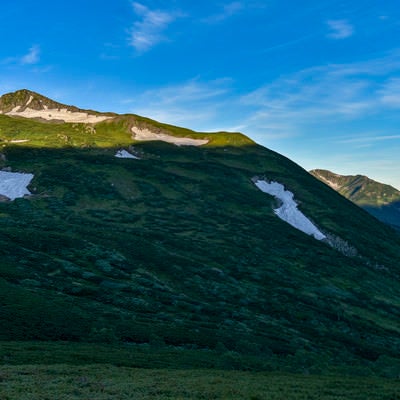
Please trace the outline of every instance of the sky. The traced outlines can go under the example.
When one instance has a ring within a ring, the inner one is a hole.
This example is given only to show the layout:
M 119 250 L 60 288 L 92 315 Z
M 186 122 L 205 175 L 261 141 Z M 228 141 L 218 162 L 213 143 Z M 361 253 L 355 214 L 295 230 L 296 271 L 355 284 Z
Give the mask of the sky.
M 71 0 L 67 2 L 23 0 L 2 0 L 0 16 L 0 94 L 24 88 L 39 92 L 60 102 L 84 108 L 122 113 L 134 113 L 165 122 L 201 131 L 240 131 L 262 145 L 287 156 L 307 170 L 315 168 L 329 169 L 340 174 L 362 174 L 400 189 L 400 8 L 397 0 L 239 0 L 235 1 L 149 0 Z

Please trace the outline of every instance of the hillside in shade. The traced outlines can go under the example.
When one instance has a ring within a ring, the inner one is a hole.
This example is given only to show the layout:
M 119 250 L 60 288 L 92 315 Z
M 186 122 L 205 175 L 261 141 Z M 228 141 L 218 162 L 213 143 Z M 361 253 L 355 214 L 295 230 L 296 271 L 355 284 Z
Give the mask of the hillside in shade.
M 142 346 L 179 352 L 184 349 L 194 351 L 191 363 L 204 367 L 216 365 L 216 354 L 223 354 L 229 368 L 268 369 L 290 368 L 294 371 L 352 367 L 382 373 L 399 365 L 400 331 L 400 238 L 392 229 L 340 195 L 285 157 L 257 144 L 240 133 L 203 133 L 164 124 L 132 114 L 99 113 L 61 104 L 29 91 L 20 91 L 0 97 L 0 167 L 4 172 L 34 175 L 27 188 L 31 194 L 11 199 L 4 190 L 0 208 L 0 340 L 5 341 L 68 342 Z M 295 202 L 299 211 L 320 234 L 309 234 L 293 226 L 294 206 L 284 220 L 278 211 L 283 200 L 258 188 L 255 182 L 280 183 L 281 192 Z

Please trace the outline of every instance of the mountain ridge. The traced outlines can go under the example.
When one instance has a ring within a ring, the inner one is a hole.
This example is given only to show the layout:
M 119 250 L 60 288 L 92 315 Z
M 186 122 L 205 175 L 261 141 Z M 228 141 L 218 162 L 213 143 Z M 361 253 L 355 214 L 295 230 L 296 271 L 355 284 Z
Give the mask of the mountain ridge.
M 135 114 L 120 114 L 87 110 L 56 102 L 40 94 L 25 89 L 5 94 L 0 97 L 0 116 L 15 118 L 19 117 L 24 119 L 63 125 L 75 133 L 75 145 L 87 146 L 96 145 L 125 145 L 131 143 L 133 139 L 138 141 L 145 140 L 158 140 L 183 145 L 187 144 L 198 145 L 208 144 L 212 146 L 231 146 L 254 145 L 254 141 L 241 133 L 235 132 L 196 132 L 192 130 L 158 122 Z M 53 135 L 47 144 L 43 139 L 50 136 L 42 135 L 36 144 L 30 138 L 30 144 L 41 146 L 62 146 L 70 144 L 68 135 L 63 134 L 59 141 L 55 140 Z M 119 137 L 120 143 L 108 140 L 113 139 L 112 135 Z M 180 137 L 188 139 L 180 143 L 173 137 Z M 22 129 L 17 131 L 18 135 L 22 135 L 23 123 L 19 123 Z M 26 140 L 26 138 L 15 137 L 10 140 Z M 107 139 L 104 134 L 109 135 Z M 31 108 L 32 104 L 36 109 Z
M 360 175 L 340 175 L 327 170 L 317 169 L 309 171 L 311 174 L 353 202 L 366 210 L 380 220 L 400 229 L 400 191 L 389 185 L 375 181 L 366 176 Z

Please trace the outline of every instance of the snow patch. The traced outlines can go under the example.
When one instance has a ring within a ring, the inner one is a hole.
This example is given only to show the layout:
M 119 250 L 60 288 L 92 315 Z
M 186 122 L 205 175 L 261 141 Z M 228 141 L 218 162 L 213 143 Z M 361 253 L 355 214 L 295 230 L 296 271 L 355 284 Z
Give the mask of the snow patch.
M 282 202 L 282 206 L 274 210 L 276 215 L 283 220 L 304 233 L 314 236 L 315 239 L 319 240 L 326 239 L 326 236 L 321 232 L 318 229 L 302 212 L 297 209 L 297 203 L 295 202 L 293 193 L 287 190 L 285 190 L 283 185 L 277 182 L 271 182 L 269 183 L 264 180 L 258 180 L 254 183 L 260 190 L 277 198 Z
M 18 111 L 21 107 L 19 105 L 15 107 L 8 113 L 5 114 L 7 115 L 12 115 L 14 113 L 18 113 Z
M 29 173 L 16 173 L 10 172 L 0 171 L 0 195 L 6 196 L 11 200 L 22 197 L 31 194 L 27 188 L 32 179 L 33 179 L 34 175 Z
M 142 129 L 134 126 L 131 129 L 134 139 L 140 141 L 162 141 L 175 144 L 179 146 L 183 145 L 184 146 L 200 146 L 208 143 L 208 140 L 204 139 L 196 139 L 184 137 L 177 137 L 170 135 L 162 133 L 156 133 L 146 128 Z
M 36 110 L 29 108 L 19 111 L 21 107 L 17 106 L 5 115 L 15 116 L 19 116 L 27 118 L 41 118 L 47 120 L 61 120 L 65 122 L 80 123 L 96 123 L 113 118 L 108 116 L 94 115 L 83 112 L 72 112 L 65 108 L 63 109 L 50 109 L 46 107 L 44 110 Z
M 115 155 L 115 157 L 120 158 L 141 159 L 140 158 L 132 154 L 125 150 L 119 150 Z
M 33 97 L 31 94 L 30 97 L 27 103 L 26 104 L 27 107 L 32 101 L 33 99 Z

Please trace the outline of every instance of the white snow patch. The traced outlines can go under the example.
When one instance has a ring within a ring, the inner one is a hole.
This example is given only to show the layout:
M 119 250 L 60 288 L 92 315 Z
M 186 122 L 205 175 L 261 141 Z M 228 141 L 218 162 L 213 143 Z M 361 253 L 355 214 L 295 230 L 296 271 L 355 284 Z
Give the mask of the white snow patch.
M 22 197 L 31 194 L 27 188 L 32 179 L 33 179 L 34 175 L 29 173 L 16 173 L 10 172 L 0 171 L 0 195 L 6 196 L 11 200 Z
M 94 115 L 83 112 L 72 112 L 65 108 L 63 109 L 48 109 L 47 107 L 43 110 L 35 110 L 27 107 L 24 111 L 19 111 L 20 108 L 18 106 L 6 114 L 12 116 L 19 116 L 27 118 L 41 118 L 47 120 L 61 120 L 65 122 L 80 123 L 96 123 L 113 118 L 108 116 Z
M 134 139 L 140 141 L 162 141 L 175 144 L 179 146 L 183 145 L 192 146 L 200 146 L 208 143 L 208 140 L 204 139 L 196 139 L 184 137 L 177 137 L 170 135 L 161 133 L 159 134 L 152 131 L 148 129 L 141 129 L 135 126 L 130 129 L 134 135 Z
M 315 239 L 320 240 L 327 238 L 302 212 L 297 209 L 297 203 L 295 202 L 293 193 L 287 190 L 285 190 L 283 185 L 277 182 L 271 182 L 269 183 L 264 180 L 258 180 L 254 183 L 260 190 L 273 196 L 282 201 L 282 206 L 274 210 L 276 215 L 283 220 L 304 233 L 314 236 Z
M 31 94 L 30 97 L 27 103 L 26 104 L 27 107 L 32 101 L 33 99 L 33 97 Z
M 120 150 L 116 153 L 115 157 L 120 158 L 140 159 L 140 158 L 132 154 L 125 150 Z
M 22 107 L 19 106 L 14 107 L 9 113 L 6 113 L 6 115 L 12 115 L 13 113 L 17 113 L 20 108 Z

